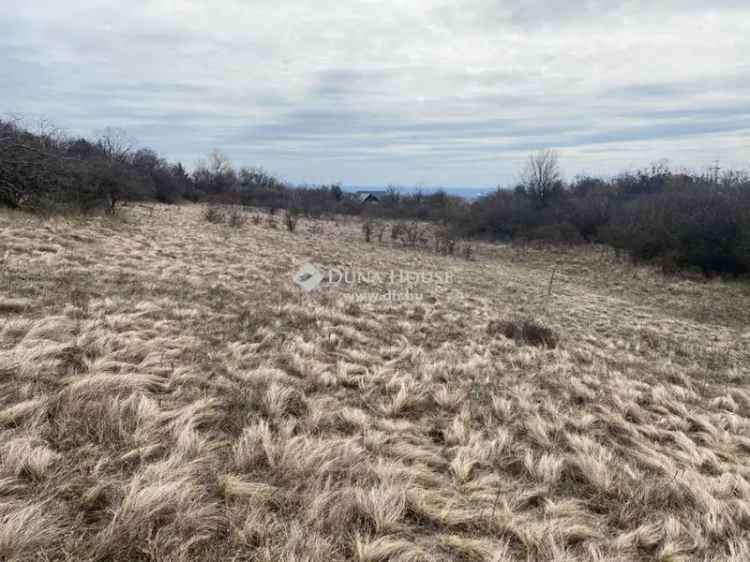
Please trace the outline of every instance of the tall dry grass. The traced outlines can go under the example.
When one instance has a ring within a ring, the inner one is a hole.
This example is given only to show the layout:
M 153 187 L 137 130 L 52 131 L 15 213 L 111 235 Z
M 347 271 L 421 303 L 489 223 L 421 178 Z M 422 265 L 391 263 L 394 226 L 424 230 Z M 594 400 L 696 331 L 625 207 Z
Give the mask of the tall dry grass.
M 301 221 L 293 234 L 258 221 L 234 225 L 205 223 L 201 207 L 158 207 L 150 215 L 133 208 L 120 219 L 52 219 L 41 222 L 16 214 L 0 214 L 0 461 L 0 559 L 22 561 L 182 561 L 195 560 L 374 561 L 517 560 L 544 561 L 744 561 L 750 559 L 750 374 L 749 292 L 740 284 L 670 279 L 620 261 L 605 252 L 478 245 L 472 262 L 392 243 L 365 244 L 356 221 Z M 292 282 L 292 273 L 308 258 L 324 267 L 450 271 L 452 284 L 415 284 L 421 303 L 351 302 L 344 298 L 355 289 L 339 286 L 304 295 Z M 555 347 L 531 345 L 491 327 L 514 317 L 537 318 L 558 336 Z M 557 271 L 551 295 L 548 287 L 551 270 Z

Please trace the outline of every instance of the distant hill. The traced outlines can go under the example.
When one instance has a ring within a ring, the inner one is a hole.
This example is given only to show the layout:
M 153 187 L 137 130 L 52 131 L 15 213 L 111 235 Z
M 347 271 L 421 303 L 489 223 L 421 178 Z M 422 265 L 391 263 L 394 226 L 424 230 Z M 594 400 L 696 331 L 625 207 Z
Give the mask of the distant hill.
M 421 191 L 426 194 L 431 194 L 441 190 L 452 196 L 456 196 L 468 199 L 476 199 L 495 190 L 494 188 L 458 187 L 448 187 L 444 188 L 436 187 L 426 187 L 422 188 L 416 187 L 405 187 L 397 186 L 396 189 L 403 194 L 412 194 Z M 365 191 L 380 191 L 387 190 L 388 186 L 342 186 L 342 189 L 347 192 L 354 193 Z

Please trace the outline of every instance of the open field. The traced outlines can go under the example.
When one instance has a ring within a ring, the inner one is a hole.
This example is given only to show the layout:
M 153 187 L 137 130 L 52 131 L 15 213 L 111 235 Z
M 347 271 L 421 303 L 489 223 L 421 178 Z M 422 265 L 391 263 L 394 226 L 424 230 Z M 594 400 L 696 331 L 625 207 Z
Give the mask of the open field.
M 249 221 L 239 228 L 205 222 L 200 206 L 125 208 L 120 219 L 37 219 L 13 213 L 0 214 L 0 560 L 317 561 L 748 561 L 750 550 L 750 284 L 670 278 L 621 261 L 605 250 L 542 250 L 478 244 L 472 261 L 381 243 L 365 244 L 357 221 L 301 221 L 295 233 Z M 323 267 L 366 271 L 419 270 L 451 273 L 450 284 L 415 283 L 412 290 L 425 296 L 422 303 L 353 303 L 345 297 L 364 287 L 324 288 L 306 295 L 292 282 L 293 273 L 306 259 Z M 493 330 L 493 322 L 526 316 L 540 319 L 560 336 L 555 349 L 514 342 Z

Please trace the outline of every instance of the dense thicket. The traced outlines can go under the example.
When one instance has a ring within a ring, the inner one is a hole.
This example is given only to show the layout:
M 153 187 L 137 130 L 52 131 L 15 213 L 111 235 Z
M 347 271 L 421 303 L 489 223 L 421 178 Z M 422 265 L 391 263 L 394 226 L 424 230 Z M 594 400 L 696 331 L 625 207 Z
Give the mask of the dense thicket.
M 455 227 L 464 235 L 506 239 L 540 240 L 564 244 L 587 243 L 604 243 L 625 251 L 635 260 L 656 262 L 666 270 L 696 269 L 708 274 L 750 274 L 750 178 L 746 173 L 727 171 L 723 173 L 699 174 L 672 171 L 663 163 L 641 170 L 606 180 L 580 176 L 568 185 L 560 183 L 543 205 L 528 184 L 521 183 L 513 190 L 500 190 L 474 202 L 469 212 L 460 218 Z
M 68 137 L 55 130 L 45 129 L 33 134 L 10 121 L 0 121 L 0 205 L 39 212 L 72 209 L 86 212 L 101 208 L 112 214 L 119 203 L 128 200 L 154 199 L 166 202 L 179 201 L 186 192 L 190 183 L 188 175 L 181 165 L 170 165 L 150 149 L 135 149 L 122 131 L 107 129 L 95 140 Z
M 226 157 L 216 150 L 189 175 L 181 164 L 171 164 L 149 148 L 136 148 L 120 130 L 107 130 L 94 140 L 68 137 L 50 129 L 32 133 L 13 122 L 0 121 L 0 205 L 34 211 L 50 211 L 71 208 L 86 212 L 101 208 L 113 214 L 120 202 L 131 200 L 155 200 L 163 202 L 206 201 L 266 208 L 271 214 L 282 207 L 295 215 L 361 214 L 370 219 L 414 219 L 438 222 L 456 236 L 509 240 L 533 240 L 562 244 L 605 243 L 627 252 L 633 259 L 657 262 L 669 270 L 695 268 L 707 273 L 750 274 L 750 177 L 746 173 L 731 171 L 698 174 L 673 171 L 663 163 L 608 179 L 585 176 L 568 183 L 563 182 L 554 152 L 546 151 L 531 156 L 521 171 L 521 179 L 514 189 L 501 189 L 472 202 L 441 192 L 404 194 L 391 187 L 377 202 L 364 204 L 337 185 L 293 188 L 259 168 L 234 169 Z

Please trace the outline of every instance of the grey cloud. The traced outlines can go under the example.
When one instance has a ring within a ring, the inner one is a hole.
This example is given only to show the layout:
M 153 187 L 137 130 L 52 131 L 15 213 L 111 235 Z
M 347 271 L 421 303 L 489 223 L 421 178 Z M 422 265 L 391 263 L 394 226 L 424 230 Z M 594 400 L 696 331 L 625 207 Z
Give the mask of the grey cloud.
M 88 134 L 107 125 L 119 126 L 168 156 L 190 162 L 215 147 L 224 148 L 238 165 L 263 165 L 294 181 L 341 181 L 364 184 L 424 182 L 434 184 L 496 184 L 512 177 L 516 165 L 527 151 L 550 146 L 560 148 L 576 165 L 600 164 L 607 154 L 606 172 L 639 157 L 650 162 L 655 151 L 697 167 L 718 157 L 742 161 L 749 152 L 750 69 L 748 65 L 750 8 L 744 0 L 646 2 L 584 1 L 575 5 L 549 0 L 419 0 L 382 6 L 374 2 L 321 0 L 312 5 L 286 0 L 267 5 L 228 0 L 215 4 L 200 0 L 175 7 L 170 1 L 156 0 L 127 11 L 113 1 L 72 0 L 65 3 L 41 0 L 12 7 L 0 5 L 0 109 L 48 117 L 77 134 Z
M 514 26 L 524 29 L 543 28 L 568 25 L 577 26 L 593 24 L 594 28 L 616 28 L 627 24 L 626 18 L 636 15 L 670 16 L 675 14 L 692 12 L 713 13 L 724 11 L 747 10 L 746 0 L 717 0 L 709 4 L 702 0 L 663 0 L 656 2 L 649 0 L 580 0 L 576 2 L 562 2 L 558 0 L 469 0 L 464 2 L 447 3 L 436 10 L 445 26 L 451 27 L 457 23 L 472 26 Z

